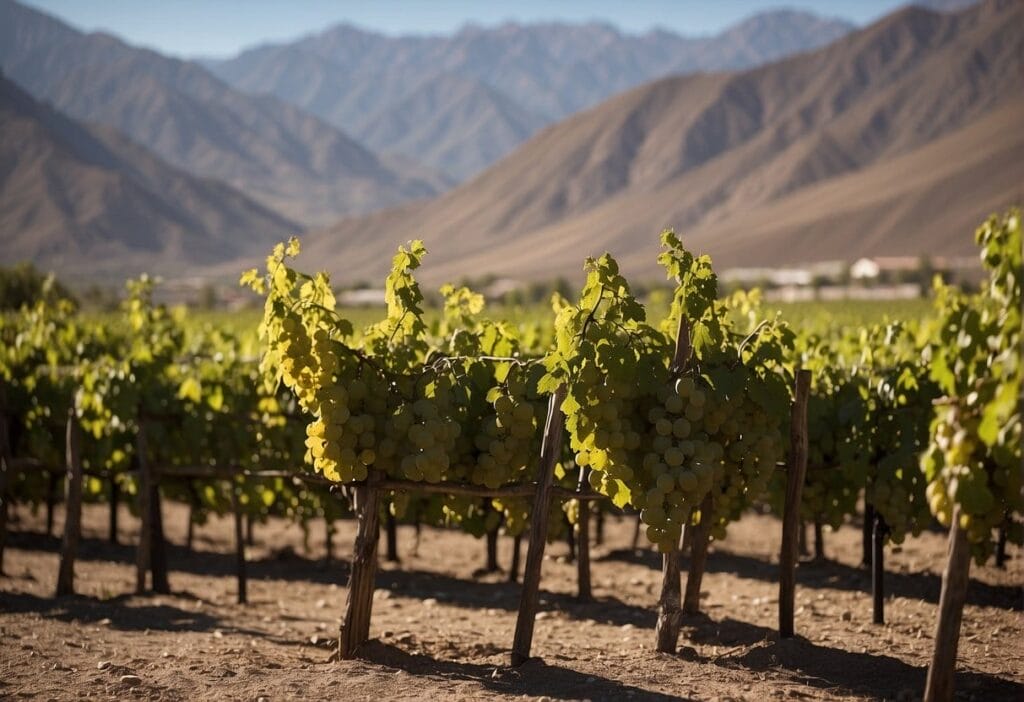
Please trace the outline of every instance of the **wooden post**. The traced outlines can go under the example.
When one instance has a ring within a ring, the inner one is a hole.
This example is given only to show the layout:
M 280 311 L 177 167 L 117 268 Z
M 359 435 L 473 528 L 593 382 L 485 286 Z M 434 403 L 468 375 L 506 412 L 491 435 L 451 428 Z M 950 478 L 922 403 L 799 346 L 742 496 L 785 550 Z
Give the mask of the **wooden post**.
M 243 519 L 238 491 L 239 487 L 233 480 L 230 484 L 230 489 L 233 517 L 236 555 L 237 603 L 242 604 L 247 604 L 247 576 Z
M 511 654 L 511 665 L 517 667 L 529 660 L 532 644 L 532 639 L 539 599 L 539 588 L 543 558 L 546 542 L 554 468 L 561 454 L 562 446 L 563 419 L 561 408 L 568 390 L 562 384 L 550 398 L 542 443 L 541 458 L 537 476 L 537 489 L 531 516 L 531 526 L 519 609 Z
M 702 502 L 700 507 L 701 521 L 692 530 L 690 562 L 682 608 L 683 614 L 694 615 L 700 613 L 700 591 L 705 570 L 714 509 L 714 500 L 713 495 L 709 493 Z
M 326 560 L 329 562 L 333 560 L 334 554 L 333 544 L 334 528 L 334 523 L 332 519 L 325 518 L 325 542 Z
M 823 524 L 818 516 L 814 521 L 814 557 L 816 561 L 821 561 L 825 560 L 824 540 L 823 531 Z
M 150 569 L 151 558 L 152 518 L 152 497 L 150 467 L 146 454 L 147 447 L 144 425 L 140 420 L 136 437 L 136 450 L 135 461 L 137 469 L 137 494 L 140 519 L 139 539 L 136 555 L 136 594 L 141 594 L 146 591 L 147 581 L 147 575 Z
M 943 576 L 938 616 L 935 632 L 933 657 L 928 672 L 923 702 L 945 702 L 953 699 L 955 669 L 960 628 L 969 580 L 971 560 L 970 548 L 965 531 L 960 525 L 960 509 L 954 506 L 948 546 L 948 557 Z
M 798 555 L 801 557 L 805 557 L 810 555 L 808 547 L 808 525 L 806 521 L 801 520 L 798 532 Z
M 518 533 L 513 539 L 513 549 L 511 562 L 509 572 L 509 582 L 513 583 L 517 582 L 521 563 L 521 555 L 522 535 Z
M 73 405 L 68 412 L 66 432 L 66 466 L 67 472 L 66 495 L 66 513 L 56 589 L 56 597 L 74 594 L 74 565 L 81 533 L 82 484 L 83 480 L 81 457 L 81 434 Z
M 8 488 L 13 475 L 13 468 L 12 464 L 13 450 L 9 433 L 9 419 L 6 406 L 6 391 L 4 383 L 0 380 L 0 574 L 4 574 L 4 553 L 7 536 L 7 524 L 9 505 Z
M 590 566 L 590 512 L 591 506 L 590 502 L 581 500 L 579 504 L 577 526 L 579 531 L 577 541 L 578 546 L 577 561 L 578 590 L 577 599 L 581 602 L 588 602 L 592 600 L 592 594 Z M 590 467 L 584 467 L 580 469 L 579 491 L 582 492 L 589 487 L 588 475 L 590 471 Z
M 1009 522 L 1009 517 L 1007 516 L 1004 521 L 999 527 L 995 552 L 995 564 L 997 568 L 1005 569 L 1006 562 L 1007 526 Z
M 385 513 L 386 535 L 386 560 L 395 563 L 401 562 L 398 554 L 397 527 L 397 521 L 389 506 Z
M 111 544 L 118 544 L 118 512 L 119 494 L 120 490 L 116 475 L 111 474 L 109 478 L 109 518 L 108 537 Z
M 655 634 L 657 651 L 667 653 L 675 653 L 682 616 L 681 611 L 681 544 L 674 544 L 672 548 L 662 555 L 662 585 L 659 597 L 658 612 Z M 686 371 L 692 351 L 688 318 L 681 314 L 678 324 L 676 341 L 670 371 L 675 377 Z M 633 549 L 637 549 L 641 527 L 640 517 L 638 514 L 633 539 Z M 688 530 L 689 514 L 682 527 L 684 532 Z
M 807 407 L 811 381 L 810 371 L 797 369 L 795 391 L 791 414 L 790 452 L 787 467 L 787 483 L 784 507 L 782 539 L 780 558 L 779 631 L 781 638 L 794 637 L 795 571 L 797 560 L 797 531 L 799 526 L 803 484 L 805 480 L 808 454 Z
M 379 490 L 376 485 L 377 475 L 373 472 L 366 484 L 355 488 L 355 505 L 358 516 L 358 527 L 349 579 L 345 618 L 340 630 L 338 655 L 340 659 L 349 659 L 354 657 L 362 645 L 368 640 L 372 608 L 375 576 L 377 565 L 377 546 L 379 538 Z
M 665 653 L 675 653 L 681 624 L 681 550 L 677 548 L 663 554 L 662 573 L 663 577 L 658 606 L 658 618 L 656 624 L 656 650 Z
M 872 576 L 873 610 L 873 624 L 884 624 L 884 548 L 887 529 L 885 522 L 881 514 L 876 511 L 873 533 Z
M 486 560 L 484 572 L 493 573 L 500 571 L 497 554 L 498 536 L 498 527 L 487 531 L 485 535 L 486 549 Z
M 598 508 L 596 516 L 596 524 L 594 544 L 598 546 L 603 545 L 604 541 L 605 511 L 604 509 Z
M 574 526 L 569 522 L 568 517 L 563 511 L 562 520 L 566 528 L 566 543 L 568 551 L 567 556 L 567 562 L 572 563 L 576 561 L 577 550 L 576 543 L 576 536 Z
M 49 471 L 47 481 L 46 506 L 46 529 L 45 533 L 48 538 L 53 534 L 56 497 L 60 475 L 55 471 Z
M 254 520 L 252 514 L 246 514 L 245 523 L 245 537 L 246 545 L 250 547 L 254 546 Z
M 631 543 L 631 550 L 636 551 L 639 547 L 640 537 L 642 529 L 642 524 L 639 513 L 635 514 L 634 528 Z
M 150 539 L 152 587 L 153 591 L 160 594 L 170 594 L 168 574 L 166 541 L 164 535 L 162 516 L 162 505 L 159 472 L 150 470 L 150 487 L 152 495 L 150 502 L 152 535 Z
M 872 561 L 872 540 L 875 511 L 873 505 L 865 500 L 862 529 L 862 557 L 861 568 L 869 568 Z

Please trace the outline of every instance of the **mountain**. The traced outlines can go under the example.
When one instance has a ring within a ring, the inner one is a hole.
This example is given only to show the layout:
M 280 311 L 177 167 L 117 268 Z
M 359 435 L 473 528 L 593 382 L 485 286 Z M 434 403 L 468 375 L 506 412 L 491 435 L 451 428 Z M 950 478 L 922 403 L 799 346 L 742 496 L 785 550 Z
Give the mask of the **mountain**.
M 502 94 L 478 80 L 443 72 L 435 78 L 426 82 L 405 98 L 370 116 L 358 129 L 362 142 L 374 149 L 413 155 L 423 162 L 437 165 L 457 179 L 465 179 L 503 157 L 545 124 L 544 119 L 523 109 Z
M 181 274 L 267 248 L 296 230 L 298 226 L 219 182 L 197 178 L 172 167 L 109 128 L 83 125 L 40 103 L 0 73 L 0 229 L 0 248 L 5 265 L 26 259 L 74 277 L 122 276 L 142 272 Z
M 654 277 L 657 236 L 662 227 L 674 226 L 696 250 L 711 252 L 719 265 L 775 265 L 876 254 L 971 254 L 973 226 L 993 209 L 1021 198 L 1024 179 L 1024 102 L 1020 81 L 1024 60 L 1024 4 L 1016 0 L 991 0 L 953 15 L 909 7 L 824 48 L 752 70 L 668 78 L 637 88 L 547 129 L 475 179 L 437 199 L 342 222 L 308 236 L 307 248 L 320 266 L 371 277 L 385 271 L 393 247 L 412 236 L 424 239 L 433 254 L 422 270 L 427 281 L 491 273 L 526 278 L 547 278 L 579 271 L 582 257 L 612 250 L 630 273 Z
M 203 64 L 236 88 L 255 94 L 271 94 L 311 112 L 380 150 L 412 154 L 434 167 L 464 178 L 480 171 L 544 126 L 594 105 L 616 93 L 668 74 L 749 67 L 826 44 L 853 29 L 850 23 L 782 9 L 757 15 L 713 37 L 687 38 L 661 29 L 640 35 L 625 34 L 606 24 L 505 24 L 491 28 L 470 25 L 450 36 L 386 36 L 343 24 L 289 43 L 261 45 L 227 60 L 207 60 Z M 418 134 L 404 138 L 403 124 L 411 124 Z M 416 152 L 425 143 L 441 145 Z
M 305 223 L 322 223 L 346 214 L 364 212 L 412 198 L 426 197 L 438 192 L 431 180 L 394 170 L 339 130 L 285 102 L 269 96 L 249 96 L 231 88 L 197 64 L 168 58 L 148 50 L 132 47 L 107 34 L 84 34 L 46 15 L 9 0 L 0 0 L 0 67 L 10 79 L 73 118 L 109 125 L 179 168 L 201 176 L 224 181 L 267 206 Z

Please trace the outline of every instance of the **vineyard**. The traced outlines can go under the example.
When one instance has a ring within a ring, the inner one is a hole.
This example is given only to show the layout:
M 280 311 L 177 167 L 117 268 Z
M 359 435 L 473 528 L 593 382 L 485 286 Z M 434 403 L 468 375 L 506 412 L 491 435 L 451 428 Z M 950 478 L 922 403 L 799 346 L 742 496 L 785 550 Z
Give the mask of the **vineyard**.
M 585 261 L 586 280 L 575 299 L 553 297 L 553 321 L 489 318 L 481 294 L 445 285 L 441 311 L 430 312 L 415 274 L 428 252 L 418 240 L 397 251 L 387 280 L 384 318 L 358 330 L 339 308 L 328 275 L 297 270 L 298 240 L 276 246 L 262 270 L 246 271 L 240 280 L 265 302 L 258 331 L 201 322 L 154 302 L 154 281 L 133 280 L 117 318 L 91 318 L 50 296 L 0 319 L 0 569 L 0 631 L 9 642 L 0 695 L 184 698 L 220 694 L 231 698 L 484 696 L 495 695 L 600 699 L 765 698 L 770 696 L 1007 699 L 1024 696 L 1021 551 L 1024 535 L 1021 440 L 1021 221 L 1015 210 L 984 222 L 975 235 L 988 277 L 980 290 L 967 292 L 937 283 L 928 317 L 855 325 L 807 315 L 795 323 L 768 311 L 757 291 L 720 295 L 713 263 L 665 231 L 659 261 L 673 289 L 665 308 L 638 298 L 611 255 Z

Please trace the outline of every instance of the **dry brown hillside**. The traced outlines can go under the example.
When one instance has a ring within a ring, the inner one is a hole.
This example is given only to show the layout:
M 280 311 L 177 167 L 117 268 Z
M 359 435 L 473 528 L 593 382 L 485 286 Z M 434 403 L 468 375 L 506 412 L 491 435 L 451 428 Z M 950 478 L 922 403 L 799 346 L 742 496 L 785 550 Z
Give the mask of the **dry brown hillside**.
M 422 273 L 427 280 L 493 273 L 539 278 L 579 271 L 583 256 L 608 249 L 623 259 L 627 273 L 653 275 L 657 233 L 668 225 L 687 234 L 694 246 L 715 255 L 718 265 L 773 264 L 852 257 L 867 253 L 940 254 L 970 253 L 972 225 L 993 209 L 1021 199 L 1024 180 L 1024 94 L 1024 4 L 1018 0 L 991 0 L 951 16 L 917 8 L 904 9 L 823 49 L 749 71 L 670 78 L 636 89 L 550 128 L 474 180 L 436 200 L 345 221 L 306 237 L 317 263 L 345 277 L 370 277 L 386 269 L 392 248 L 413 236 L 425 239 L 432 254 Z
M 0 265 L 28 259 L 74 277 L 114 274 L 119 277 L 140 272 L 186 274 L 212 262 L 228 260 L 289 235 L 297 226 L 222 183 L 197 178 L 172 167 L 110 129 L 81 124 L 36 101 L 0 73 L 0 230 L 4 233 Z

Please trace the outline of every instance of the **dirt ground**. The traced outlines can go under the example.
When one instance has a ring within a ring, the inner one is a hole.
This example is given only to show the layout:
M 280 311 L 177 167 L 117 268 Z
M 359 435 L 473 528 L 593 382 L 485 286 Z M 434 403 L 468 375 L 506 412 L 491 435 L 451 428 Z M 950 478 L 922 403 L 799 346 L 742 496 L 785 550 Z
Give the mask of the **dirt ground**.
M 888 553 L 886 625 L 872 625 L 868 574 L 859 568 L 860 530 L 854 525 L 826 535 L 827 562 L 803 562 L 798 570 L 796 639 L 778 640 L 777 621 L 779 521 L 769 516 L 748 515 L 712 550 L 704 583 L 703 615 L 686 622 L 676 656 L 653 652 L 655 608 L 660 580 L 660 558 L 652 552 L 631 550 L 632 521 L 611 519 L 604 544 L 593 548 L 594 603 L 575 602 L 576 576 L 563 542 L 548 546 L 532 660 L 516 670 L 507 667 L 520 589 L 500 574 L 473 576 L 484 560 L 484 543 L 453 531 L 425 530 L 416 554 L 412 528 L 400 528 L 400 565 L 383 564 L 377 580 L 370 644 L 362 660 L 329 663 L 345 598 L 346 562 L 325 562 L 323 524 L 316 524 L 306 552 L 300 528 L 280 522 L 256 526 L 256 543 L 249 551 L 249 605 L 236 605 L 230 521 L 217 520 L 198 528 L 193 552 L 183 547 L 188 512 L 180 505 L 164 505 L 173 596 L 134 596 L 133 520 L 123 512 L 120 547 L 106 542 L 106 508 L 86 506 L 76 596 L 54 600 L 58 539 L 44 535 L 43 517 L 16 508 L 0 591 L 0 699 L 279 699 L 387 700 L 554 699 L 622 700 L 919 699 L 931 647 L 945 541 L 941 534 L 925 534 Z M 963 624 L 957 682 L 958 697 L 979 701 L 1024 700 L 1024 618 L 1021 611 L 1024 555 L 1013 548 L 1008 568 L 974 567 Z M 349 554 L 356 524 L 340 523 L 335 553 Z M 511 541 L 502 538 L 500 562 L 509 564 Z

